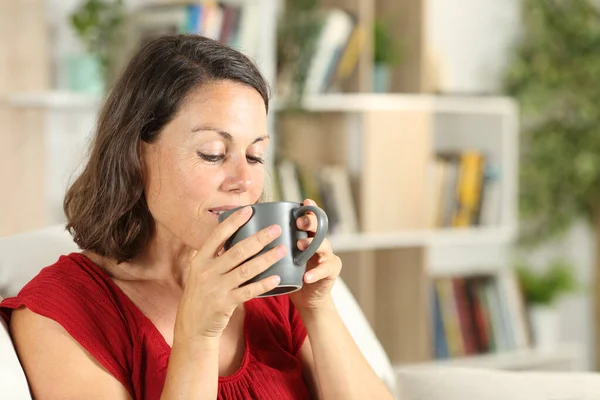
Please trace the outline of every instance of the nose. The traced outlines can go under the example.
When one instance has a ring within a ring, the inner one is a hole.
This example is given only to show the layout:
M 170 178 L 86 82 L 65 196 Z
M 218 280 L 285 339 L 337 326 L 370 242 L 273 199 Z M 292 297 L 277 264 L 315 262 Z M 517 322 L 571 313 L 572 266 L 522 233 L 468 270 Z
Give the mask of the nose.
M 244 156 L 239 159 L 233 160 L 230 161 L 226 179 L 223 184 L 223 190 L 230 192 L 237 192 L 242 193 L 247 191 L 251 187 L 253 182 L 250 168 L 251 167 Z

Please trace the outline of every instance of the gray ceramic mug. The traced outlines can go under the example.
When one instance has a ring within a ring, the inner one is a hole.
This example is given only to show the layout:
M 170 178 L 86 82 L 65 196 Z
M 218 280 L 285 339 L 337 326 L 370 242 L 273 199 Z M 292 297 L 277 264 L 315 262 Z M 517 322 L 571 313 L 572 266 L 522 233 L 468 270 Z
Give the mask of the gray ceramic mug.
M 315 253 L 327 235 L 328 227 L 328 219 L 326 213 L 321 209 L 315 206 L 305 206 L 296 202 L 269 202 L 250 205 L 253 210 L 253 216 L 231 236 L 225 244 L 225 250 L 229 249 L 237 243 L 263 229 L 275 224 L 279 225 L 282 231 L 280 236 L 268 245 L 254 257 L 258 256 L 279 245 L 284 244 L 288 251 L 285 256 L 266 270 L 248 281 L 244 284 L 255 282 L 270 276 L 277 275 L 281 278 L 279 285 L 274 289 L 258 297 L 263 297 L 287 294 L 301 289 L 303 285 L 303 277 L 306 270 L 306 263 Z M 298 240 L 308 237 L 308 233 L 296 227 L 296 219 L 305 215 L 309 212 L 313 212 L 317 218 L 317 228 L 314 239 L 306 250 L 300 251 L 297 246 Z M 219 217 L 220 223 L 241 207 L 224 212 Z

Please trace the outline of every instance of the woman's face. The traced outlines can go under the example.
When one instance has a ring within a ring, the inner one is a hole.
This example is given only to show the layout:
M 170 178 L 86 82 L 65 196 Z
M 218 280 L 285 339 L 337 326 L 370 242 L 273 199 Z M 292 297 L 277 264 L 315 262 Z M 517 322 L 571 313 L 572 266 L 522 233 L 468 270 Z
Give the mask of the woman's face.
M 144 144 L 143 154 L 146 177 L 146 195 L 148 206 L 156 224 L 157 233 L 162 236 L 171 233 L 189 247 L 199 249 L 218 222 L 218 213 L 237 206 L 255 203 L 262 193 L 264 181 L 264 168 L 263 161 L 268 142 L 266 110 L 262 96 L 252 87 L 230 81 L 219 81 L 201 87 L 191 93 L 171 122 L 165 126 L 158 139 L 153 144 Z

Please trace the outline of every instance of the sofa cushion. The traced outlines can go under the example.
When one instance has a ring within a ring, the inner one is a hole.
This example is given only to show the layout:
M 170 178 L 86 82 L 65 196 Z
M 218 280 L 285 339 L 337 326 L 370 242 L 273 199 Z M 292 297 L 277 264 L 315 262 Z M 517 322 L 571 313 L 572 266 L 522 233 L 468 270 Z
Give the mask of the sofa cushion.
M 61 224 L 38 230 L 21 234 L 0 238 L 0 296 L 11 297 L 17 294 L 22 287 L 44 267 L 53 264 L 60 255 L 78 251 L 78 247 L 73 241 L 70 235 Z
M 361 352 L 376 374 L 386 385 L 396 398 L 397 392 L 395 373 L 388 357 L 356 300 L 341 278 L 336 280 L 332 292 L 333 299 L 340 316 Z
M 0 317 L 0 398 L 4 399 L 21 400 L 31 400 L 28 385 L 24 373 L 20 364 L 9 334 L 8 328 L 3 318 Z
M 514 372 L 439 366 L 437 367 L 420 367 L 406 368 L 397 370 L 399 393 L 399 398 L 403 400 L 461 400 L 465 399 L 494 400 L 600 400 L 600 375 L 593 373 L 545 372 Z

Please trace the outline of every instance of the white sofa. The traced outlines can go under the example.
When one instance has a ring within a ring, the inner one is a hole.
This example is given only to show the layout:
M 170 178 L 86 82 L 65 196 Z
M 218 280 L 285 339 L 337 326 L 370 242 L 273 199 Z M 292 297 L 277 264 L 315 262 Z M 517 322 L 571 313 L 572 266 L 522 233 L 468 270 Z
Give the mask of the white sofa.
M 396 398 L 403 400 L 467 400 L 600 400 L 600 376 L 594 374 L 511 372 L 445 367 L 410 367 L 393 370 L 387 356 L 353 297 L 343 282 L 339 280 L 334 288 L 333 296 L 341 315 L 361 350 L 376 372 L 394 393 Z M 0 294 L 12 296 L 43 267 L 51 264 L 61 255 L 77 250 L 68 233 L 60 226 L 53 226 L 46 229 L 8 237 L 0 238 Z M 6 325 L 0 322 L 0 400 L 31 400 L 26 380 L 11 342 Z

